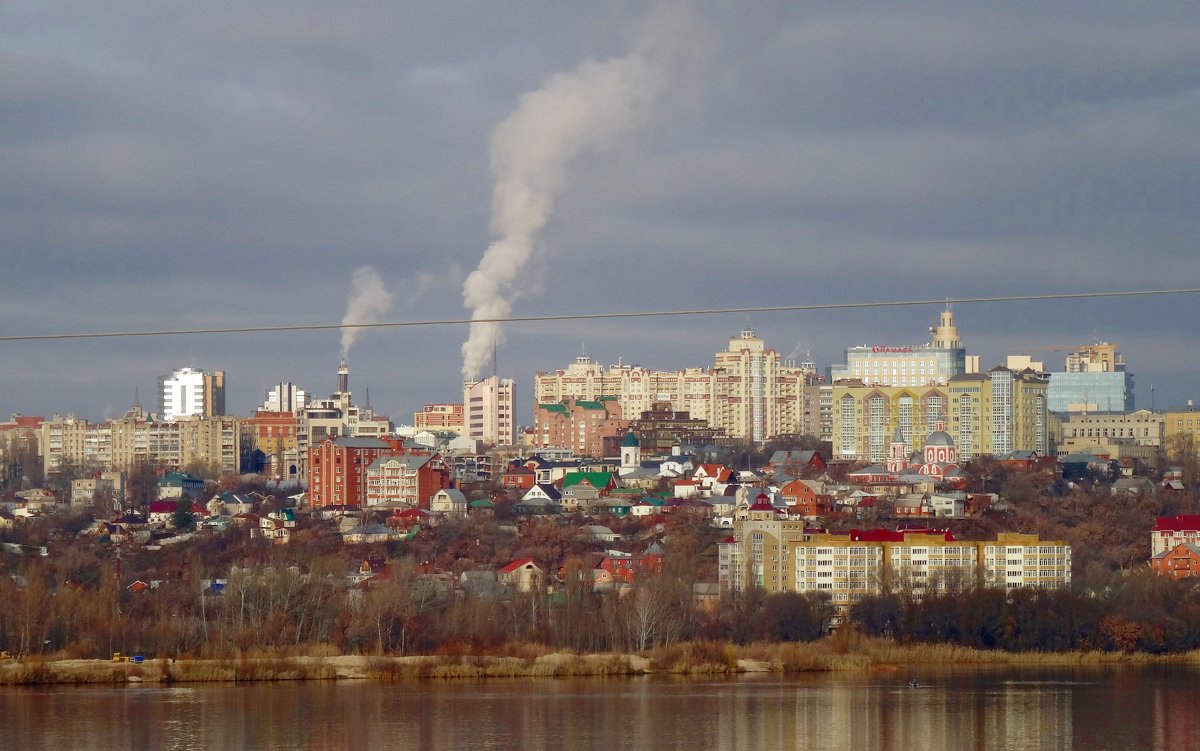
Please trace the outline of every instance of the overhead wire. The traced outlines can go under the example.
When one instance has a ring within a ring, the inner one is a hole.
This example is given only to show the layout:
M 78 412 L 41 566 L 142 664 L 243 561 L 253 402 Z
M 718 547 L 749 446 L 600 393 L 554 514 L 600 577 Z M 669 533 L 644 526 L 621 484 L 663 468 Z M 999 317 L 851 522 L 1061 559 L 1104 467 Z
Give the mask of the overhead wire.
M 1168 289 L 1017 295 L 837 303 L 719 308 L 701 308 L 676 310 L 534 315 L 497 318 L 468 318 L 358 323 L 296 324 L 261 326 L 179 329 L 158 329 L 134 331 L 82 332 L 14 335 L 0 335 L 0 343 L 9 342 L 113 338 L 317 331 L 339 329 L 403 328 L 463 325 L 474 323 L 523 323 L 711 315 L 799 312 L 939 305 L 1006 303 L 1053 300 L 1071 300 L 1162 296 L 1200 293 L 1200 288 Z

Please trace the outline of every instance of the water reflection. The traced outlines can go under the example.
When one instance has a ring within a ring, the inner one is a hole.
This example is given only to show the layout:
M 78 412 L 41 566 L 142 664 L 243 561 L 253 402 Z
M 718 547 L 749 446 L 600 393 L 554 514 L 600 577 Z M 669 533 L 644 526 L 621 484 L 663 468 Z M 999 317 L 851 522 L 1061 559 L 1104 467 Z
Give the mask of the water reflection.
M 1199 693 L 1195 670 L 1130 668 L 1042 671 L 960 670 L 920 673 L 917 687 L 909 687 L 909 674 L 830 674 L 783 678 L 768 676 L 723 680 L 619 679 L 399 683 L 331 682 L 230 685 L 14 688 L 0 689 L 0 747 L 30 749 L 364 749 L 595 749 L 614 750 L 785 748 L 828 749 L 1076 749 L 1125 748 L 1174 749 L 1191 747 L 1200 733 L 1194 710 Z

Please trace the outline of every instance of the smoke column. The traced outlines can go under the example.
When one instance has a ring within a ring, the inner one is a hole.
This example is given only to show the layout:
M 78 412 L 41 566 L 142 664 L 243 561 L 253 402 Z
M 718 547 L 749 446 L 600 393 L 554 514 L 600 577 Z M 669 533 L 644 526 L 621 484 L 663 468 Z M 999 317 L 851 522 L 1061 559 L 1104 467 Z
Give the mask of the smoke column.
M 343 326 L 375 323 L 392 306 L 393 295 L 387 291 L 378 273 L 370 266 L 362 266 L 355 270 L 352 276 L 350 293 L 345 314 L 341 323 Z M 344 359 L 363 330 L 358 328 L 344 328 L 341 332 L 341 354 Z
M 674 51 L 662 46 L 676 35 L 663 33 L 662 23 L 644 23 L 642 40 L 628 56 L 601 61 L 587 60 L 573 71 L 552 76 L 541 89 L 522 95 L 515 111 L 494 129 L 490 151 L 490 166 L 494 181 L 490 230 L 495 238 L 463 285 L 464 305 L 473 312 L 469 338 L 462 346 L 464 379 L 476 379 L 488 366 L 495 346 L 504 340 L 499 323 L 479 320 L 509 317 L 513 302 L 524 290 L 525 267 L 538 251 L 538 238 L 566 184 L 568 164 L 580 154 L 613 146 L 648 118 L 653 104 L 666 87 L 668 62 Z

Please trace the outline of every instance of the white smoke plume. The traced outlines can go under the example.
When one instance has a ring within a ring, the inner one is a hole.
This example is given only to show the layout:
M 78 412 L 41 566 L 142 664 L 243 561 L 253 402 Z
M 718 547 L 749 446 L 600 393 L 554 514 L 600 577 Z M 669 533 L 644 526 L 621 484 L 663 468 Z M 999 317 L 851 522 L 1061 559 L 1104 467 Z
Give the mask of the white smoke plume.
M 372 266 L 362 266 L 354 271 L 351 280 L 351 288 L 346 310 L 341 326 L 349 326 L 374 323 L 391 308 L 393 296 L 385 287 L 381 278 Z M 347 356 L 354 343 L 363 332 L 362 328 L 342 328 L 341 333 L 341 354 L 343 358 Z
M 680 50 L 670 46 L 687 22 L 665 23 L 662 13 L 652 13 L 643 25 L 633 51 L 626 56 L 597 62 L 589 58 L 573 71 L 552 76 L 540 90 L 523 94 L 515 111 L 494 129 L 489 160 L 494 181 L 490 230 L 495 238 L 463 285 L 464 305 L 473 312 L 469 338 L 462 346 L 464 379 L 475 379 L 484 371 L 503 335 L 499 323 L 487 320 L 509 317 L 513 301 L 527 289 L 527 264 L 539 251 L 538 238 L 567 182 L 567 168 L 573 159 L 583 153 L 611 147 L 649 118 L 653 104 L 666 88 L 668 69 Z M 669 28 L 676 33 L 659 33 Z

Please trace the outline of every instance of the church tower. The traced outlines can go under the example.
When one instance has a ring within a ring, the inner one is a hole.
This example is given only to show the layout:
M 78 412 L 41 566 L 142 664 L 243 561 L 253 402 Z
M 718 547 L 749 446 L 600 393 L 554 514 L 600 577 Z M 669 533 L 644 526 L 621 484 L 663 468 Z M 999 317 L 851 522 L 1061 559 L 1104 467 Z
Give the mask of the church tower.
M 889 445 L 889 453 L 886 464 L 888 472 L 902 473 L 908 469 L 908 459 L 905 440 L 899 427 L 897 427 Z
M 622 443 L 621 452 L 621 465 L 619 474 L 624 475 L 641 468 L 641 454 L 640 443 L 637 437 L 631 429 L 627 434 Z

